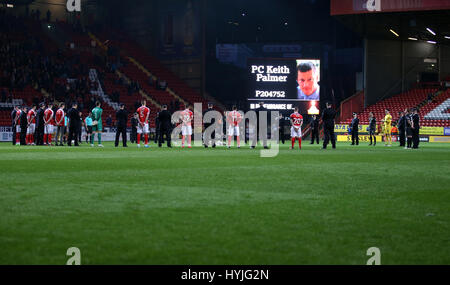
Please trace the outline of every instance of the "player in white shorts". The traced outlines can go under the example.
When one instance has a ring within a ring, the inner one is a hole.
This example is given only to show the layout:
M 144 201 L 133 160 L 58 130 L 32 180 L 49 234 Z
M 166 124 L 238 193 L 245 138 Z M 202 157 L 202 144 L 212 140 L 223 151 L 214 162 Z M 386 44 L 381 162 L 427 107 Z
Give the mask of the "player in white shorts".
M 302 134 L 301 128 L 303 124 L 303 119 L 302 115 L 298 113 L 298 107 L 295 107 L 294 112 L 294 113 L 290 115 L 291 125 L 291 140 L 292 144 L 291 149 L 294 149 L 294 147 L 296 139 L 300 140 L 299 141 L 299 147 L 301 150 Z
M 190 109 L 190 105 L 189 104 L 185 110 L 181 112 L 181 118 L 182 124 L 181 128 L 182 134 L 182 148 L 184 148 L 185 142 L 186 137 L 187 137 L 188 143 L 188 148 L 191 148 L 192 125 L 193 116 L 193 112 Z
M 54 104 L 50 103 L 49 102 L 48 107 L 44 112 L 44 145 L 52 145 L 52 135 L 54 131 L 53 130 L 53 122 L 54 118 L 53 117 L 54 113 L 52 109 L 53 105 Z
M 26 141 L 27 145 L 35 145 L 34 142 L 35 127 L 36 119 L 36 107 L 34 104 L 32 108 L 28 113 L 27 115 L 28 129 L 27 127 Z
M 233 105 L 233 111 L 229 112 L 226 117 L 227 117 L 228 129 L 228 148 L 232 147 L 231 146 L 231 141 L 235 135 L 237 138 L 237 147 L 240 148 L 240 133 L 239 124 L 242 120 L 242 115 L 237 111 L 237 107 Z
M 142 134 L 144 135 L 144 139 L 145 143 L 144 147 L 148 148 L 149 147 L 148 143 L 149 139 L 149 126 L 148 121 L 150 113 L 150 109 L 146 106 L 146 102 L 144 99 L 142 102 L 142 106 L 137 109 L 138 118 L 137 135 L 137 146 L 140 147 L 140 142 Z

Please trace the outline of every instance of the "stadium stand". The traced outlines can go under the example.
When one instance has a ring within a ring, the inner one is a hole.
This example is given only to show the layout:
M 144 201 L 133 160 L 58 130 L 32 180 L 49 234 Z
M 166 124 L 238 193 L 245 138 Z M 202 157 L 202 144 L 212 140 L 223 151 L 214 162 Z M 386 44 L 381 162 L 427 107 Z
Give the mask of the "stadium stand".
M 432 101 L 424 106 L 420 109 L 421 121 L 423 126 L 438 127 L 450 127 L 450 114 L 448 113 L 450 108 L 450 89 L 445 91 L 441 92 L 434 97 Z
M 107 42 L 109 46 L 117 46 L 121 51 L 124 58 L 131 64 L 127 64 L 124 68 L 125 73 L 133 79 L 138 80 L 144 90 L 158 101 L 164 104 L 168 104 L 172 100 L 177 100 L 187 102 L 192 104 L 200 101 L 205 109 L 208 101 L 161 64 L 160 61 L 153 57 L 125 34 L 119 31 L 106 29 L 96 35 L 90 35 L 95 39 L 97 39 L 101 42 Z M 158 90 L 156 87 L 158 80 L 167 82 L 168 88 L 165 90 Z M 153 77 L 155 84 L 151 86 L 149 84 L 150 77 Z M 216 107 L 217 110 L 221 109 Z
M 418 107 L 420 109 L 421 121 L 421 126 L 450 126 L 450 120 L 440 117 L 425 117 L 430 111 L 434 109 L 442 103 L 449 97 L 450 91 L 448 90 L 444 92 L 439 92 L 437 88 L 416 88 L 381 101 L 373 105 L 369 106 L 362 111 L 358 115 L 361 124 L 368 124 L 369 122 L 368 118 L 370 112 L 373 112 L 378 121 L 385 117 L 385 109 L 389 109 L 394 121 L 398 120 L 398 112 L 402 111 L 408 108 Z M 346 119 L 341 121 L 342 124 L 351 124 L 351 118 Z M 427 102 L 430 94 L 434 96 L 432 102 Z

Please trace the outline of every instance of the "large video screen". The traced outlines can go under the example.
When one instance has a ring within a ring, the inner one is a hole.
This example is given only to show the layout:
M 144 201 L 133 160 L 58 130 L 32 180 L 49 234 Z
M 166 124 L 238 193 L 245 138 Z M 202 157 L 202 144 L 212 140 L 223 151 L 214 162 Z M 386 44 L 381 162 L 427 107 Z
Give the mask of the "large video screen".
M 263 102 L 267 105 L 266 108 L 273 110 L 289 110 L 296 106 L 309 106 L 314 102 L 319 106 L 320 96 L 320 60 L 316 59 L 248 59 L 248 99 L 251 109 L 256 108 L 259 102 Z

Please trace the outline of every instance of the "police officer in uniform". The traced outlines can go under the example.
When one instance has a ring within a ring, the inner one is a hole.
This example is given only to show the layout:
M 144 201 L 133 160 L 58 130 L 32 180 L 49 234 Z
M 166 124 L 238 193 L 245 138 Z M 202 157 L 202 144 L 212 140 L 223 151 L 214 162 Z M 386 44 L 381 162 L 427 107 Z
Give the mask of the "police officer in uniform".
M 20 144 L 22 145 L 26 145 L 26 134 L 28 126 L 27 113 L 28 111 L 27 107 L 24 106 L 20 115 L 20 126 L 21 130 L 20 135 Z
M 404 112 L 400 112 L 399 115 L 399 119 L 397 125 L 398 130 L 399 134 L 400 147 L 404 147 L 405 145 L 405 138 L 406 140 L 405 133 L 405 114 Z
M 207 113 L 213 111 L 214 111 L 212 103 L 208 103 L 208 109 L 204 111 L 203 115 L 203 119 Z M 216 146 L 215 142 L 216 136 L 216 132 L 214 131 L 212 131 L 211 136 L 212 142 L 212 147 L 215 148 Z M 215 123 L 215 119 L 213 118 L 211 121 L 211 123 L 208 123 L 204 122 L 204 131 Z M 211 141 L 204 141 L 204 147 L 207 148 L 208 148 L 211 142 Z
M 412 121 L 413 125 L 412 130 L 413 149 L 418 149 L 420 140 L 419 134 L 420 130 L 420 117 L 418 113 L 418 109 L 416 108 L 413 109 Z
M 256 146 L 258 140 L 259 141 L 260 140 L 259 135 L 263 135 L 262 139 L 263 141 L 263 145 L 264 149 L 268 149 L 267 142 L 267 137 L 268 133 L 263 131 L 263 134 L 260 134 L 260 125 L 264 125 L 265 122 L 266 129 L 268 125 L 267 122 L 270 118 L 270 114 L 266 108 L 264 107 L 264 103 L 260 101 L 260 107 L 256 108 L 255 110 L 257 117 L 257 123 L 256 130 L 254 130 L 254 136 L 251 147 L 253 150 Z M 263 116 L 264 112 L 266 113 L 266 118 L 264 123 L 263 119 Z
M 116 128 L 115 147 L 118 147 L 119 143 L 119 138 L 122 133 L 122 137 L 123 147 L 127 147 L 127 129 L 128 113 L 125 109 L 125 105 L 123 103 L 121 104 L 120 105 L 120 110 L 116 112 L 116 119 L 117 123 Z
M 312 115 L 311 122 L 310 121 L 311 131 L 311 143 L 309 144 L 314 144 L 315 139 L 316 140 L 318 145 L 319 143 L 319 119 L 316 115 Z
M 376 129 L 376 119 L 371 111 L 369 114 L 369 128 L 368 130 L 370 138 L 370 142 L 369 146 L 373 144 L 373 146 L 376 146 L 376 135 L 375 137 Z
M 281 139 L 282 144 L 285 144 L 285 131 L 286 121 L 284 116 L 280 112 L 279 123 L 279 139 Z
M 45 105 L 44 103 L 40 103 L 39 108 L 37 111 L 36 118 L 36 129 L 35 133 L 36 141 L 36 145 L 43 145 L 44 127 L 44 111 Z
M 131 119 L 131 130 L 130 139 L 131 143 L 136 143 L 137 139 L 137 132 L 138 118 L 138 114 L 136 113 L 134 113 L 133 117 Z
M 406 111 L 405 120 L 406 138 L 407 145 L 406 143 L 405 149 L 411 149 L 412 147 L 412 141 L 413 143 L 412 137 L 413 133 L 412 128 L 413 127 L 412 116 L 411 112 L 408 110 Z
M 12 144 L 15 145 L 16 145 L 16 124 L 15 120 L 17 112 L 18 110 L 19 112 L 20 108 L 21 107 L 17 106 L 12 110 L 11 114 L 12 126 L 12 134 L 13 132 L 12 140 Z
M 160 112 L 157 112 L 155 120 L 155 131 L 154 142 L 155 144 L 159 142 L 160 126 L 159 120 L 159 116 Z
M 334 150 L 336 147 L 336 140 L 334 130 L 334 121 L 336 114 L 336 112 L 332 109 L 332 105 L 328 102 L 326 104 L 326 108 L 322 113 L 322 119 L 324 126 L 323 125 L 324 130 L 324 134 L 325 136 L 322 149 L 326 149 L 329 142 L 331 139 L 332 146 Z
M 74 140 L 74 144 L 75 146 L 79 146 L 78 141 L 78 133 L 80 121 L 80 113 L 78 109 L 77 108 L 77 103 L 73 103 L 71 108 L 67 113 L 69 120 L 69 127 L 68 146 L 72 146 L 72 140 Z
M 356 113 L 353 113 L 353 118 L 351 124 L 351 125 L 352 143 L 351 145 L 355 145 L 355 141 L 357 146 L 358 144 L 359 146 L 359 120 Z
M 158 138 L 159 136 L 158 147 L 162 147 L 164 136 L 165 135 L 166 135 L 167 143 L 167 145 L 170 149 L 171 145 L 171 132 L 172 126 L 171 121 L 172 115 L 168 110 L 167 105 L 163 105 L 162 107 L 162 111 L 161 111 L 158 116 L 159 130 Z

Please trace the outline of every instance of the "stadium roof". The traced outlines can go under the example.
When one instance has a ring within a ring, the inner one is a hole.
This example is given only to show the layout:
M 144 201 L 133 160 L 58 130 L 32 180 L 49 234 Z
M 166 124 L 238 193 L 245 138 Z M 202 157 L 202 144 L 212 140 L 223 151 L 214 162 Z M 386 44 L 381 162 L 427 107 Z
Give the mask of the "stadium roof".
M 450 10 L 436 10 L 432 11 L 397 12 L 385 13 L 370 13 L 335 16 L 353 30 L 365 37 L 375 39 L 388 39 L 411 40 L 432 41 L 437 43 L 450 45 Z

